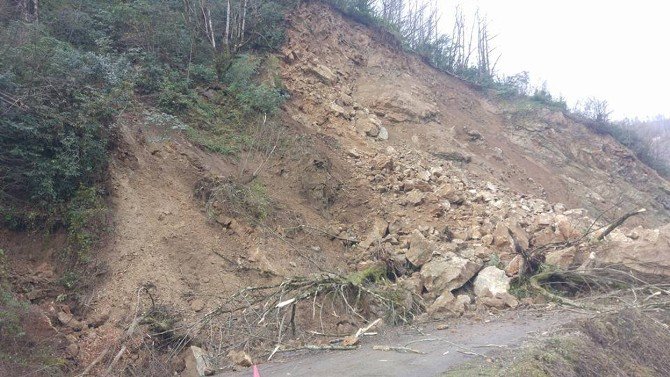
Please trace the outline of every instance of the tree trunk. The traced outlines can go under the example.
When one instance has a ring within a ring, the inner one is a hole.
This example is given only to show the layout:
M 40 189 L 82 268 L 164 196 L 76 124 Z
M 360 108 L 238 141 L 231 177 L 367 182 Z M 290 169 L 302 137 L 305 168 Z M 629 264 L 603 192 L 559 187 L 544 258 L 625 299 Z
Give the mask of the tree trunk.
M 231 11 L 231 4 L 230 0 L 228 0 L 227 3 L 226 18 L 226 22 L 224 38 L 224 43 L 229 52 L 230 40 L 230 33 Z

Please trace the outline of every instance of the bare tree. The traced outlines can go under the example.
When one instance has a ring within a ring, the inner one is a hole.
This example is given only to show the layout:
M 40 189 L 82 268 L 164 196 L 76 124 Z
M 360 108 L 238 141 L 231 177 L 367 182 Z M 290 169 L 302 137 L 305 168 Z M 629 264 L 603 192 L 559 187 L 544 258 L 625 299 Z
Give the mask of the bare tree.
M 609 110 L 609 106 L 607 101 L 602 99 L 598 99 L 594 97 L 587 98 L 583 103 L 579 102 L 576 106 L 576 112 L 586 117 L 587 118 L 600 123 L 605 123 L 609 122 L 609 117 L 612 111 Z

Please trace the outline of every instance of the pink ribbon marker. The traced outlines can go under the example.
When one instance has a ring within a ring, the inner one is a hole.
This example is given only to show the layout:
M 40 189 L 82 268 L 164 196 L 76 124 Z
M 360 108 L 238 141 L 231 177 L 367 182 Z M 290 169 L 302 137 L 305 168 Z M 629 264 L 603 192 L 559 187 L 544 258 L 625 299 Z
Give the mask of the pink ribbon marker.
M 253 377 L 261 377 L 258 369 L 256 365 L 253 365 Z

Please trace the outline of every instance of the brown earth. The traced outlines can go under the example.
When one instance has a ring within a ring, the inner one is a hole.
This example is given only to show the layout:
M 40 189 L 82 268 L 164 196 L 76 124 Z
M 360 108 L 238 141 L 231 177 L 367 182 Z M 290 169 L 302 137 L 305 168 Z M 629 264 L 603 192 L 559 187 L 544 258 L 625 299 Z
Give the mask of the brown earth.
M 479 306 L 466 284 L 475 275 L 459 276 L 458 284 L 430 281 L 417 270 L 436 254 L 451 255 L 478 269 L 495 257 L 510 270 L 515 256 L 507 231 L 525 248 L 579 237 L 602 211 L 613 208 L 598 220 L 597 227 L 627 210 L 646 207 L 646 216 L 631 219 L 630 225 L 656 227 L 670 221 L 670 185 L 610 137 L 597 135 L 564 115 L 528 101 L 501 101 L 458 79 L 432 69 L 419 58 L 403 53 L 383 34 L 349 20 L 319 2 L 307 2 L 294 11 L 282 55 L 281 74 L 290 96 L 281 113 L 283 147 L 270 154 L 250 153 L 233 158 L 206 153 L 190 143 L 180 131 L 164 131 L 138 113 L 125 116 L 120 123 L 122 139 L 110 168 L 111 226 L 101 250 L 96 252 L 95 264 L 104 267 L 80 304 L 65 308 L 56 304 L 57 288 L 48 294 L 27 296 L 32 288 L 20 292 L 47 313 L 60 329 L 69 327 L 56 319 L 58 313 L 71 311 L 75 319 L 89 325 L 75 331 L 80 353 L 70 357 L 79 369 L 88 365 L 110 344 L 115 346 L 135 317 L 153 304 L 168 307 L 184 323 L 194 322 L 242 287 L 274 284 L 283 278 L 323 271 L 342 273 L 365 268 L 383 252 L 401 265 L 415 264 L 397 283 L 423 294 L 427 304 L 453 290 L 468 296 L 459 313 Z M 26 243 L 33 235 L 7 234 L 0 243 L 7 253 L 15 276 L 39 277 L 39 270 L 56 264 L 57 243 Z M 251 187 L 238 204 L 227 192 L 238 187 Z M 572 253 L 565 263 L 578 265 L 585 261 Z M 625 231 L 617 231 L 611 236 L 638 240 Z M 438 284 L 450 287 L 448 292 L 425 290 Z M 57 286 L 58 270 L 47 286 Z

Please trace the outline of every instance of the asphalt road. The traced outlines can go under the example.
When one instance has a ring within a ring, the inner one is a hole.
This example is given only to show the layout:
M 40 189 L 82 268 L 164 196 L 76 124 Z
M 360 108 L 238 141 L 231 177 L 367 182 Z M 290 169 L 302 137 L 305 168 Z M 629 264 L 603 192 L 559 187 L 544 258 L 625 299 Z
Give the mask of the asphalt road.
M 437 330 L 438 323 L 427 324 L 420 332 L 417 328 L 383 328 L 377 336 L 363 337 L 360 349 L 352 351 L 312 351 L 300 353 L 285 353 L 275 356 L 273 361 L 259 366 L 261 377 L 289 376 L 296 377 L 337 376 L 366 377 L 395 376 L 393 377 L 435 376 L 475 358 L 485 362 L 487 357 L 500 348 L 519 346 L 526 338 L 539 336 L 577 317 L 576 313 L 559 310 L 550 310 L 542 311 L 509 311 L 480 320 L 462 319 L 444 330 Z M 423 352 L 423 354 L 376 350 L 373 346 L 385 346 L 406 347 Z M 223 373 L 216 376 L 231 377 L 253 376 L 250 370 Z

